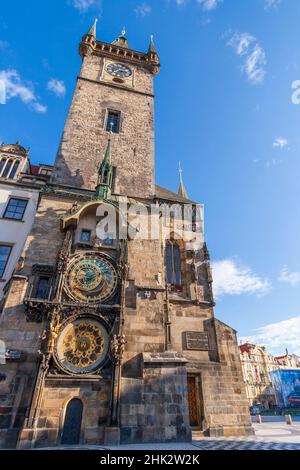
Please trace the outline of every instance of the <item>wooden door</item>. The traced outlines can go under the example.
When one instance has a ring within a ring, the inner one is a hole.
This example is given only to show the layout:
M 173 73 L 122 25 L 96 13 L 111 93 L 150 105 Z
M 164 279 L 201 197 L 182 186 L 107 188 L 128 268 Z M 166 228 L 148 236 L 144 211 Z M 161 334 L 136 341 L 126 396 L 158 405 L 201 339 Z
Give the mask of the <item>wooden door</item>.
M 196 377 L 194 376 L 188 376 L 188 399 L 189 407 L 190 425 L 193 427 L 199 427 L 201 426 L 200 417 L 200 403 L 198 386 Z

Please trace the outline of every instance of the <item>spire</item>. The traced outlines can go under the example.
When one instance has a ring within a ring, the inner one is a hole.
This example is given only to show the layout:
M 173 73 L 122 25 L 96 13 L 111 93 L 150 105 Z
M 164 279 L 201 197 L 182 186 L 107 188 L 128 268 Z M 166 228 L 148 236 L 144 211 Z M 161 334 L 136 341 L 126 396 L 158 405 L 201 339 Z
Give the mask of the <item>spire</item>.
M 111 159 L 111 142 L 112 130 L 109 135 L 107 144 L 104 156 L 102 161 L 99 167 L 98 174 L 98 179 L 96 188 L 96 192 L 95 199 L 107 199 L 110 197 L 111 193 L 113 178 L 113 169 Z
M 188 197 L 183 181 L 182 175 L 183 171 L 181 167 L 181 162 L 179 162 L 179 169 L 180 183 L 178 193 L 181 196 L 187 199 L 188 199 Z
M 127 48 L 131 48 L 127 41 L 126 34 L 126 29 L 124 25 L 121 32 L 121 33 L 116 40 L 113 41 L 113 44 Z
M 111 137 L 112 131 L 111 131 L 108 138 L 108 141 L 104 157 L 103 162 L 108 163 L 106 164 L 111 165 Z
M 149 53 L 157 54 L 157 53 L 154 42 L 154 37 L 152 33 L 150 37 L 150 42 L 148 52 Z
M 94 36 L 95 40 L 96 38 L 96 27 L 98 20 L 97 18 L 96 18 L 93 25 L 90 29 L 87 34 L 93 36 Z

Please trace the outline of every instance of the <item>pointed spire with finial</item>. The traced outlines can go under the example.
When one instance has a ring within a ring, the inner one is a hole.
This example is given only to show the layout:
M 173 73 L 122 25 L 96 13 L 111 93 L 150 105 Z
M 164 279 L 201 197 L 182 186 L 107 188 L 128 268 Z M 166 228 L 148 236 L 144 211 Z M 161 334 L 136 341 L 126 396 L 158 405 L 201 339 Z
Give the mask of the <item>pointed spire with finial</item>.
M 152 33 L 150 37 L 150 42 L 148 52 L 149 53 L 157 54 L 157 53 L 154 42 L 154 36 Z
M 108 139 L 108 141 L 104 157 L 103 162 L 107 163 L 107 164 L 111 165 L 111 140 L 112 132 L 111 130 Z
M 109 134 L 108 140 L 104 156 L 102 161 L 99 167 L 98 174 L 98 179 L 96 188 L 96 192 L 95 199 L 107 199 L 110 197 L 111 193 L 113 178 L 113 171 L 111 153 L 111 147 L 112 129 Z
M 128 42 L 126 36 L 126 29 L 124 25 L 121 32 L 121 33 L 116 40 L 113 41 L 113 44 L 127 48 L 131 48 L 131 47 Z
M 181 166 L 181 162 L 179 160 L 179 169 L 180 183 L 178 193 L 181 196 L 187 199 L 188 199 L 187 191 L 186 190 L 183 182 L 183 178 L 182 175 L 183 171 Z
M 96 18 L 93 25 L 90 29 L 87 34 L 93 36 L 96 40 L 96 35 L 97 25 L 98 19 Z

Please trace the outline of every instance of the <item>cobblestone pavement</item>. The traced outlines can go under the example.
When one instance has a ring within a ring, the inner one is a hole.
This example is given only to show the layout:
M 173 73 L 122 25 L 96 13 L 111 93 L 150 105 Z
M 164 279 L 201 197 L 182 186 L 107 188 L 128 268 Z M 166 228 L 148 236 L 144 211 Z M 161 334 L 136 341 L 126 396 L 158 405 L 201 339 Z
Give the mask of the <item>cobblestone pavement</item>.
M 255 431 L 255 436 L 251 436 L 244 438 L 217 438 L 219 439 L 206 438 L 198 439 L 193 441 L 193 445 L 203 450 L 300 450 L 300 424 L 298 423 L 291 426 L 286 425 L 285 423 L 278 422 L 274 423 L 253 424 Z
M 281 422 L 253 424 L 255 431 L 255 436 L 244 437 L 238 438 L 234 437 L 230 438 L 195 438 L 192 443 L 147 444 L 125 445 L 121 445 L 117 447 L 109 446 L 70 446 L 60 447 L 57 449 L 84 450 L 90 449 L 93 450 L 116 450 L 120 451 L 133 450 L 144 450 L 142 451 L 153 450 L 155 451 L 164 450 L 170 451 L 175 450 L 189 451 L 204 450 L 300 450 L 300 422 L 289 426 Z
M 123 449 L 134 450 L 191 450 L 195 451 L 196 449 L 205 450 L 300 450 L 300 422 L 289 426 L 284 423 L 277 422 L 275 423 L 252 424 L 255 430 L 255 436 L 244 437 L 238 438 L 234 437 L 226 438 L 195 438 L 192 443 L 186 444 L 182 443 L 170 444 L 134 445 L 122 446 L 110 449 L 119 450 Z

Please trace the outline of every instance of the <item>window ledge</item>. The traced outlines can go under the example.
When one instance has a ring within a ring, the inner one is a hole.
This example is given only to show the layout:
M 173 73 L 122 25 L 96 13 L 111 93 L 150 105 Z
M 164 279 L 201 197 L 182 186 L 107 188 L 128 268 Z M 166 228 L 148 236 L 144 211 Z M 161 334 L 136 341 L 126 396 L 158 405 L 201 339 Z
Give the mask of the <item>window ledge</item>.
M 23 219 L 21 220 L 16 219 L 7 217 L 2 217 L 2 220 L 12 221 L 15 222 L 24 223 L 25 221 Z

